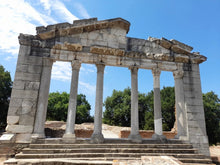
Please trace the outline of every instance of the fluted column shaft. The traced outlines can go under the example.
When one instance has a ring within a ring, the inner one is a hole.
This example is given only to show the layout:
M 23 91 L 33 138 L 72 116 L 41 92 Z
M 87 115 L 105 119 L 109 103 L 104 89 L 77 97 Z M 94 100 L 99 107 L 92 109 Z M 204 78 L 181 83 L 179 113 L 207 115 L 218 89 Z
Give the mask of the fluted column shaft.
M 184 95 L 183 82 L 183 78 L 184 72 L 182 71 L 174 71 L 173 74 L 175 81 L 175 92 L 176 110 L 177 132 L 177 138 L 184 138 L 187 136 L 186 115 L 184 109 Z
M 70 91 L 69 101 L 68 110 L 67 121 L 65 134 L 64 134 L 63 138 L 71 138 L 75 139 L 75 135 L 74 131 L 75 125 L 76 114 L 77 100 L 78 80 L 79 76 L 79 72 L 81 65 L 81 63 L 77 60 L 75 60 L 71 62 L 72 68 L 72 75 Z
M 103 64 L 96 64 L 97 70 L 97 74 L 96 91 L 96 97 L 95 108 L 94 125 L 94 131 L 92 135 L 91 140 L 94 143 L 100 143 L 104 142 L 104 138 L 102 132 L 102 116 L 103 98 L 103 89 L 104 75 L 104 71 L 105 65 Z
M 32 137 L 33 138 L 45 138 L 45 135 L 44 130 L 46 118 L 48 101 L 49 92 L 51 76 L 51 73 L 53 61 L 49 59 L 45 58 L 43 60 L 43 67 L 42 71 L 40 84 L 39 95 L 38 99 L 36 115 L 34 127 L 34 131 Z
M 131 75 L 131 132 L 128 138 L 133 141 L 140 142 L 142 141 L 139 132 L 139 122 L 138 105 L 138 68 L 136 67 L 130 67 Z

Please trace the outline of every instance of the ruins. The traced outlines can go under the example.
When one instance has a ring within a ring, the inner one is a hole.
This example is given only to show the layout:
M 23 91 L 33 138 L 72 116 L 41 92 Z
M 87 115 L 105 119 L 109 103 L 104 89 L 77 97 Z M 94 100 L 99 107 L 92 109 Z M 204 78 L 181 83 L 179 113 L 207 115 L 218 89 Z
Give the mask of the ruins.
M 177 138 L 184 141 L 189 141 L 201 153 L 209 156 L 209 146 L 206 131 L 203 103 L 202 97 L 199 64 L 206 61 L 206 57 L 196 52 L 191 52 L 193 48 L 185 44 L 174 39 L 170 40 L 163 38 L 159 39 L 150 37 L 147 40 L 128 37 L 125 35 L 129 32 L 130 23 L 122 18 L 118 18 L 99 21 L 95 18 L 80 20 L 73 21 L 73 24 L 67 23 L 63 23 L 46 26 L 36 27 L 37 35 L 20 34 L 19 39 L 20 47 L 8 114 L 7 119 L 7 123 L 6 134 L 13 134 L 15 142 L 20 143 L 30 143 L 32 139 L 45 138 L 44 129 L 44 124 L 46 119 L 48 99 L 52 66 L 55 61 L 64 61 L 71 62 L 72 68 L 72 76 L 66 130 L 62 139 L 73 143 L 76 139 L 74 131 L 79 70 L 82 63 L 93 64 L 97 66 L 96 99 L 95 104 L 94 131 L 91 137 L 91 143 L 103 143 L 105 139 L 102 134 L 102 116 L 103 94 L 103 83 L 105 66 L 127 67 L 131 73 L 131 132 L 128 138 L 134 142 L 141 143 L 142 139 L 139 133 L 138 112 L 138 69 L 145 69 L 152 70 L 152 74 L 154 81 L 154 120 L 155 134 L 151 137 L 154 139 L 164 139 L 162 128 L 161 101 L 160 100 L 160 77 L 161 71 L 167 71 L 172 72 L 175 82 L 175 93 L 177 120 Z

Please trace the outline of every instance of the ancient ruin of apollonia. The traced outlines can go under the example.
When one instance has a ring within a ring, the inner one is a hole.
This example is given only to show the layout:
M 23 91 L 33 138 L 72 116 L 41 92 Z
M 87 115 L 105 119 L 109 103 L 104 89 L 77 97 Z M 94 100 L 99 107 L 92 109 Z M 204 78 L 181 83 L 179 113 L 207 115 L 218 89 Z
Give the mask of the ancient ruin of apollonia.
M 206 57 L 201 55 L 197 52 L 191 52 L 193 48 L 183 43 L 173 39 L 169 40 L 162 38 L 161 39 L 149 37 L 147 40 L 128 37 L 125 35 L 129 32 L 130 23 L 122 18 L 118 18 L 99 21 L 95 18 L 83 20 L 77 20 L 72 23 L 63 23 L 46 26 L 36 27 L 37 35 L 20 34 L 19 39 L 20 47 L 8 114 L 7 119 L 7 127 L 6 132 L 15 135 L 15 141 L 19 143 L 28 142 L 35 138 L 45 138 L 44 129 L 44 125 L 46 117 L 52 65 L 57 61 L 63 61 L 70 62 L 72 66 L 72 74 L 66 131 L 62 139 L 67 140 L 75 139 L 74 129 L 76 109 L 76 103 L 79 71 L 82 63 L 93 64 L 97 66 L 96 99 L 95 104 L 94 131 L 90 142 L 97 143 L 105 142 L 102 133 L 102 120 L 103 88 L 104 70 L 105 66 L 127 67 L 131 73 L 131 131 L 129 139 L 135 142 L 141 142 L 141 136 L 139 135 L 138 110 L 138 69 L 145 69 L 152 70 L 152 74 L 154 81 L 154 121 L 155 133 L 152 138 L 163 140 L 161 107 L 160 98 L 160 75 L 161 71 L 167 71 L 172 72 L 175 82 L 175 95 L 177 119 L 177 138 L 188 141 L 203 154 L 209 155 L 208 142 L 206 131 L 204 112 L 201 87 L 199 64 L 206 61 Z

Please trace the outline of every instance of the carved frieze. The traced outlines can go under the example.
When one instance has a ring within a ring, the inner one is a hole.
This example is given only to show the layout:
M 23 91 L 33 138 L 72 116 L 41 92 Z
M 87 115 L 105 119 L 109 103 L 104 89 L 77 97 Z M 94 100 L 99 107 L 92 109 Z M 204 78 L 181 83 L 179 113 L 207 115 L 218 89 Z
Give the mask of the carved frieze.
M 124 56 L 125 51 L 123 50 L 110 48 L 104 47 L 93 46 L 95 47 L 92 47 L 90 48 L 90 52 L 93 53 L 101 55 L 111 55 L 120 56 Z
M 74 51 L 77 52 L 82 51 L 82 45 L 78 44 L 73 44 L 65 42 L 63 43 L 65 44 L 57 44 L 53 46 L 53 49 L 62 50 Z

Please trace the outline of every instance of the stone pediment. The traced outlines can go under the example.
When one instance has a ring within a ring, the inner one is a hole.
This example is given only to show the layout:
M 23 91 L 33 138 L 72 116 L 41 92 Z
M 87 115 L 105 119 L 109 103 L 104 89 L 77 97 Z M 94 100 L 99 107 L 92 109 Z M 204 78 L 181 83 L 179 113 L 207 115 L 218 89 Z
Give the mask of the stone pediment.
M 159 39 L 151 37 L 147 39 L 141 39 L 128 37 L 125 35 L 129 32 L 130 23 L 122 18 L 118 18 L 99 21 L 95 18 L 90 18 L 92 19 L 77 20 L 72 23 L 74 24 L 67 23 L 63 23 L 52 25 L 37 27 L 37 36 L 20 34 L 19 41 L 21 45 L 28 45 L 32 46 L 32 55 L 37 56 L 41 56 L 52 57 L 56 60 L 64 60 L 73 59 L 76 53 L 86 53 L 87 56 L 95 55 L 102 56 L 101 58 L 109 56 L 115 56 L 121 59 L 126 58 L 137 60 L 143 60 L 164 61 L 182 63 L 203 63 L 208 58 L 197 53 L 190 52 L 194 49 L 192 47 L 174 39 L 169 40 L 164 38 Z M 66 58 L 59 58 L 65 54 Z
M 121 18 L 110 19 L 101 21 L 98 21 L 97 18 L 93 18 L 91 19 L 77 20 L 73 22 L 73 24 L 66 23 L 62 23 L 53 25 L 50 25 L 46 27 L 43 26 L 39 27 L 36 28 L 38 37 L 43 40 L 50 39 L 56 37 L 61 37 L 78 34 L 95 31 L 98 30 L 113 28 L 120 28 L 126 30 L 127 34 L 128 33 L 130 25 L 131 24 L 127 21 Z

